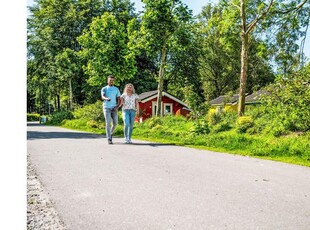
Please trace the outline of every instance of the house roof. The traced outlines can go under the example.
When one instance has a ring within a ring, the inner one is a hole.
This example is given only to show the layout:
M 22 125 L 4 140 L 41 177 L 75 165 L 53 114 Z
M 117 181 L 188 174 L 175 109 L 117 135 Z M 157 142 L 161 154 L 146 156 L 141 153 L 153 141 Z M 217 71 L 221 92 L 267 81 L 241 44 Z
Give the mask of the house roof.
M 267 90 L 263 89 L 260 90 L 255 92 L 250 95 L 248 95 L 245 99 L 245 103 L 248 104 L 258 103 L 262 95 L 264 95 L 269 94 Z
M 152 90 L 154 91 L 150 91 L 139 94 L 139 98 L 141 101 L 155 95 L 157 95 L 158 91 L 159 90 Z
M 139 98 L 142 103 L 144 103 L 155 98 L 157 98 L 158 90 L 152 90 L 154 91 L 150 91 L 139 94 Z M 177 102 L 187 108 L 189 108 L 186 104 L 172 95 L 164 91 L 162 92 L 162 96 L 165 96 Z
M 239 98 L 239 94 L 235 94 L 229 98 L 227 97 L 229 96 L 222 95 L 214 99 L 209 102 L 212 105 L 217 105 L 230 104 L 234 104 L 238 103 Z M 260 90 L 255 92 L 245 97 L 245 104 L 250 104 L 259 103 L 259 100 L 262 95 L 268 94 L 267 90 L 263 89 Z
M 233 96 L 229 98 L 228 96 L 222 95 L 214 99 L 209 102 L 212 105 L 223 105 L 225 101 L 225 104 L 232 104 L 237 102 L 239 97 L 239 95 L 238 94 L 234 94 Z

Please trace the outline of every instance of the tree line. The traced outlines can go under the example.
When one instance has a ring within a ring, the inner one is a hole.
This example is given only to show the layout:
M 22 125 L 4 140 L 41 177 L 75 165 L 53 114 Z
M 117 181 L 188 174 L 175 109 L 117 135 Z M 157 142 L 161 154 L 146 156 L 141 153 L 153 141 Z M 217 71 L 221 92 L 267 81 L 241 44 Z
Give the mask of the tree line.
M 122 89 L 126 83 L 131 82 L 135 85 L 137 93 L 158 89 L 157 115 L 161 114 L 161 92 L 165 90 L 186 102 L 194 112 L 198 113 L 203 110 L 207 102 L 220 95 L 234 93 L 239 93 L 239 116 L 243 116 L 245 95 L 268 85 L 274 81 L 276 77 L 288 78 L 304 67 L 306 60 L 303 54 L 304 42 L 310 20 L 310 5 L 308 0 L 283 1 L 219 0 L 217 4 L 207 3 L 198 16 L 194 16 L 189 8 L 179 0 L 142 0 L 144 7 L 143 12 L 136 12 L 134 5 L 130 0 L 38 0 L 29 8 L 30 14 L 27 20 L 27 112 L 47 113 L 51 110 L 69 110 L 93 103 L 100 99 L 100 90 L 106 83 L 106 77 L 111 74 L 116 76 L 117 85 Z

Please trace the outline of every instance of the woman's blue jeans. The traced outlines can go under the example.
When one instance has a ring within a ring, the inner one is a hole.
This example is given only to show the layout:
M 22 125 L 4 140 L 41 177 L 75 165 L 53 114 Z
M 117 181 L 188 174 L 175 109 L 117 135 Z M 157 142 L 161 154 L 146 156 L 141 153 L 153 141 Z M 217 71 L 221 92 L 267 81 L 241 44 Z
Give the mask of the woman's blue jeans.
M 122 115 L 124 124 L 124 136 L 126 140 L 131 140 L 132 132 L 135 118 L 136 112 L 135 110 L 131 109 L 127 109 L 122 111 Z

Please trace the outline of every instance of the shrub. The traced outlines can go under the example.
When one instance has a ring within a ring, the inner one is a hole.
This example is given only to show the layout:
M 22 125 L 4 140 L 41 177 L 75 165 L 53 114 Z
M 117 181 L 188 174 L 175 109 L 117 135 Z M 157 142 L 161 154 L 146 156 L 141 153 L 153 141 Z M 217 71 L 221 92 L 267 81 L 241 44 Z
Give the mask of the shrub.
M 237 132 L 241 133 L 245 133 L 249 128 L 253 127 L 254 122 L 253 121 L 252 117 L 250 116 L 241 116 L 243 117 L 239 117 L 237 121 Z
M 163 128 L 163 126 L 158 124 L 152 128 L 152 131 L 161 131 Z
M 73 113 L 74 118 L 76 119 L 80 119 L 91 120 L 99 122 L 104 122 L 104 117 L 102 107 L 102 102 L 98 101 L 96 103 L 84 106 L 84 107 L 76 109 Z
M 222 114 L 222 119 L 221 117 L 222 122 L 225 122 L 230 124 L 232 128 L 236 122 L 236 121 L 238 117 L 237 112 L 235 111 L 227 111 Z
M 86 121 L 88 122 L 86 123 L 89 128 L 99 128 L 98 122 L 97 122 L 93 120 L 88 120 L 90 121 Z
M 202 120 L 198 120 L 198 121 L 197 123 L 196 121 L 190 130 L 191 133 L 198 134 L 198 135 L 201 134 L 206 134 L 210 133 L 210 129 L 209 125 L 206 121 Z
M 287 134 L 288 132 L 284 124 L 283 123 L 276 120 L 277 121 L 275 121 L 270 125 L 265 128 L 264 133 L 266 134 L 270 134 L 276 137 L 277 137 Z
M 267 112 L 271 114 L 274 119 L 281 117 L 282 122 L 285 123 L 285 128 L 290 131 L 306 131 L 310 130 L 310 111 L 309 107 L 310 97 L 310 83 L 309 79 L 310 69 L 310 63 L 305 68 L 289 76 L 279 76 L 275 81 L 269 88 L 268 90 L 270 94 L 264 97 L 264 102 L 268 108 Z
M 152 128 L 156 126 L 157 125 L 162 125 L 163 122 L 162 121 L 160 117 L 153 117 L 151 118 L 146 121 L 148 125 L 149 128 Z
M 207 121 L 208 121 L 210 125 L 214 125 L 218 124 L 221 120 L 222 116 L 223 113 L 221 112 L 217 112 L 213 110 L 209 110 L 207 117 Z
M 27 121 L 39 121 L 40 119 L 40 114 L 31 114 L 27 113 Z
M 68 111 L 60 111 L 53 113 L 49 122 L 51 124 L 56 124 L 54 125 L 61 124 L 61 122 L 67 119 L 69 119 L 69 120 L 73 118 L 73 116 L 72 112 Z
M 231 123 L 227 122 L 228 121 L 224 121 L 220 123 L 214 126 L 213 125 L 213 130 L 215 133 L 219 132 L 226 131 L 230 130 L 232 127 Z

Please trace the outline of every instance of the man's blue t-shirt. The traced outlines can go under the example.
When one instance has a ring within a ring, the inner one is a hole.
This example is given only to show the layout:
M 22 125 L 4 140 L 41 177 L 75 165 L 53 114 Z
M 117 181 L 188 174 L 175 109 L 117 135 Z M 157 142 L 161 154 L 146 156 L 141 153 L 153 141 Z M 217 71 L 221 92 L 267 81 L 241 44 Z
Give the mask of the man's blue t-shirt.
M 104 87 L 103 87 L 100 93 L 106 97 L 110 98 L 112 100 L 108 101 L 104 100 L 103 104 L 105 108 L 113 108 L 118 105 L 117 101 L 117 97 L 120 97 L 120 92 L 118 88 L 114 86 L 110 86 L 108 85 Z

